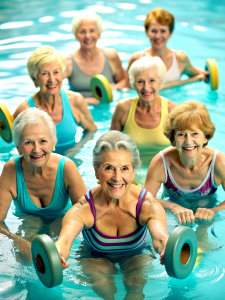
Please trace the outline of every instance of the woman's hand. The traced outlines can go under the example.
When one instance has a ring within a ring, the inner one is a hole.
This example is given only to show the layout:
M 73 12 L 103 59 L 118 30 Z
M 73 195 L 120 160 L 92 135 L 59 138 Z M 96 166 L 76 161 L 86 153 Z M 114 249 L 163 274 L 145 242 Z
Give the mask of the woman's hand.
M 195 222 L 195 218 L 194 214 L 192 210 L 188 209 L 177 204 L 174 204 L 174 202 L 171 206 L 171 211 L 177 218 L 180 225 L 184 225 L 191 224 L 191 225 Z
M 214 214 L 213 210 L 205 208 L 198 208 L 195 214 L 195 217 L 196 221 L 208 221 L 212 219 L 214 217 L 215 213 Z
M 70 265 L 70 264 L 65 262 L 67 261 L 61 256 L 60 257 L 62 264 L 63 269 L 65 269 L 69 267 Z

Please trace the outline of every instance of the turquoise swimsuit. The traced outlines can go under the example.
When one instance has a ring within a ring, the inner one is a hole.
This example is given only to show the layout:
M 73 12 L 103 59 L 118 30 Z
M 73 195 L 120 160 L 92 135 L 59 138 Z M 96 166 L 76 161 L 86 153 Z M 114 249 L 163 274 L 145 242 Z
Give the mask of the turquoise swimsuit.
M 35 205 L 29 196 L 24 178 L 21 164 L 20 157 L 16 157 L 15 160 L 17 180 L 17 198 L 14 199 L 14 203 L 17 211 L 29 214 L 33 214 L 42 216 L 49 219 L 58 217 L 63 216 L 66 212 L 71 206 L 69 200 L 69 196 L 65 188 L 64 183 L 64 165 L 67 158 L 62 156 L 59 162 L 58 167 L 56 179 L 55 186 L 54 194 L 51 202 L 48 207 L 41 208 Z
M 91 190 L 85 195 L 86 200 L 89 202 L 92 213 L 94 217 L 94 224 L 91 228 L 87 229 L 83 229 L 82 233 L 83 233 L 84 238 L 88 245 L 94 250 L 98 252 L 108 253 L 113 254 L 128 252 L 136 250 L 142 245 L 145 239 L 147 232 L 147 227 L 145 226 L 138 225 L 137 229 L 133 232 L 127 235 L 121 236 L 107 236 L 100 232 L 95 225 L 96 221 L 96 215 L 93 198 Z M 147 189 L 142 189 L 140 193 L 136 209 L 136 217 L 137 223 L 139 218 L 141 207 L 147 193 Z
M 75 136 L 77 131 L 77 127 L 78 125 L 75 120 L 71 109 L 68 97 L 65 91 L 61 90 L 60 93 L 62 99 L 63 115 L 61 122 L 58 124 L 56 124 L 57 140 L 57 147 L 66 146 L 71 145 L 75 143 Z M 27 101 L 30 107 L 36 107 L 35 103 L 32 97 L 30 97 Z

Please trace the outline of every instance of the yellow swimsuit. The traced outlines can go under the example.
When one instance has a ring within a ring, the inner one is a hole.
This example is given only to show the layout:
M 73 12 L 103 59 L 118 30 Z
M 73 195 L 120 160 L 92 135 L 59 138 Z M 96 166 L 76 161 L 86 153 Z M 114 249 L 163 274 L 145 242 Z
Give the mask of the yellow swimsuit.
M 163 125 L 162 127 L 164 117 L 168 114 L 168 101 L 165 97 L 161 97 L 161 117 L 159 125 L 155 128 L 151 129 L 146 129 L 141 127 L 137 125 L 134 119 L 135 113 L 139 98 L 138 97 L 133 100 L 131 105 L 127 119 L 124 128 L 124 133 L 129 134 L 133 139 L 139 148 L 142 160 L 144 164 L 143 160 L 147 159 L 147 163 L 149 163 L 153 156 L 166 147 L 170 146 L 170 142 L 163 133 Z

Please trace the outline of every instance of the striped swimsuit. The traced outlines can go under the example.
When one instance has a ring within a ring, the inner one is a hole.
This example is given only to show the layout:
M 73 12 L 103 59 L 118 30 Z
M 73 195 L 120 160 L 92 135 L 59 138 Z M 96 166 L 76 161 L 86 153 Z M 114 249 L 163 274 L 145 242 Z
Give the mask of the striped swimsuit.
M 137 229 L 133 232 L 127 235 L 121 236 L 108 236 L 103 234 L 97 229 L 95 224 L 96 222 L 96 214 L 94 204 L 93 196 L 92 196 L 91 189 L 85 196 L 86 200 L 89 202 L 90 206 L 94 219 L 94 224 L 91 228 L 87 229 L 83 229 L 82 233 L 85 240 L 90 247 L 94 250 L 100 252 L 112 254 L 128 252 L 138 249 L 143 243 L 145 239 L 147 232 L 147 227 L 139 225 Z M 138 221 L 142 204 L 145 197 L 147 193 L 147 190 L 142 188 L 139 196 L 137 205 L 136 210 L 136 220 Z

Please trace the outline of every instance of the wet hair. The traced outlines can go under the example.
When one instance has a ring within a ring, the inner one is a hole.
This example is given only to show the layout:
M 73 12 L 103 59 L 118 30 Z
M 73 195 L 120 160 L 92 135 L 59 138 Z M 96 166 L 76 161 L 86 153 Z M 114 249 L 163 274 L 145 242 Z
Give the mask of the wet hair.
M 86 10 L 81 10 L 83 11 L 79 11 L 75 17 L 73 18 L 72 23 L 72 31 L 75 36 L 76 36 L 77 32 L 78 29 L 81 21 L 86 20 L 94 21 L 98 30 L 99 34 L 100 34 L 104 31 L 102 19 L 98 16 L 95 12 Z
M 204 104 L 193 100 L 189 100 L 191 101 L 186 101 L 178 105 L 165 117 L 163 127 L 164 134 L 170 141 L 173 146 L 175 146 L 174 136 L 177 131 L 192 130 L 197 128 L 201 130 L 204 134 L 208 141 L 213 137 L 215 130 L 215 126 L 211 120 L 210 116 L 206 107 Z M 207 146 L 206 142 L 203 146 Z
M 27 63 L 27 68 L 29 75 L 32 79 L 37 79 L 37 75 L 39 70 L 41 66 L 48 64 L 55 60 L 57 61 L 59 65 L 62 72 L 63 74 L 65 71 L 65 67 L 66 67 L 63 56 L 62 57 L 61 53 L 50 46 L 44 45 L 45 46 L 41 46 L 35 50 L 28 60 Z
M 154 20 L 160 24 L 164 26 L 168 26 L 169 28 L 170 33 L 172 33 L 174 29 L 174 21 L 175 23 L 174 17 L 170 12 L 159 7 L 157 8 L 155 8 L 148 13 L 146 17 L 144 25 L 146 32 L 147 32 L 150 26 L 152 21 Z
M 135 87 L 135 80 L 137 75 L 141 72 L 145 70 L 152 69 L 156 68 L 158 78 L 159 80 L 159 84 L 160 88 L 162 88 L 164 84 L 166 77 L 166 69 L 165 65 L 161 59 L 162 58 L 157 57 L 146 56 L 142 57 L 133 62 L 128 71 L 128 73 L 130 84 L 134 89 Z
M 140 168 L 141 164 L 139 151 L 137 147 L 137 146 L 133 140 L 130 136 L 126 134 L 116 130 L 110 130 L 101 136 L 97 141 L 95 146 L 93 150 L 93 166 L 95 170 L 99 168 L 102 161 L 102 156 L 104 151 L 117 151 L 124 150 L 130 153 L 132 158 L 132 165 L 134 169 Z
M 56 128 L 54 123 L 52 119 L 48 114 L 48 113 L 38 108 L 34 107 L 30 107 L 23 111 L 15 118 L 12 128 L 13 140 L 16 147 L 19 145 L 19 142 L 24 128 L 28 126 L 38 125 L 39 124 L 43 122 L 45 123 L 47 127 L 54 146 L 56 145 L 57 141 L 56 132 Z

